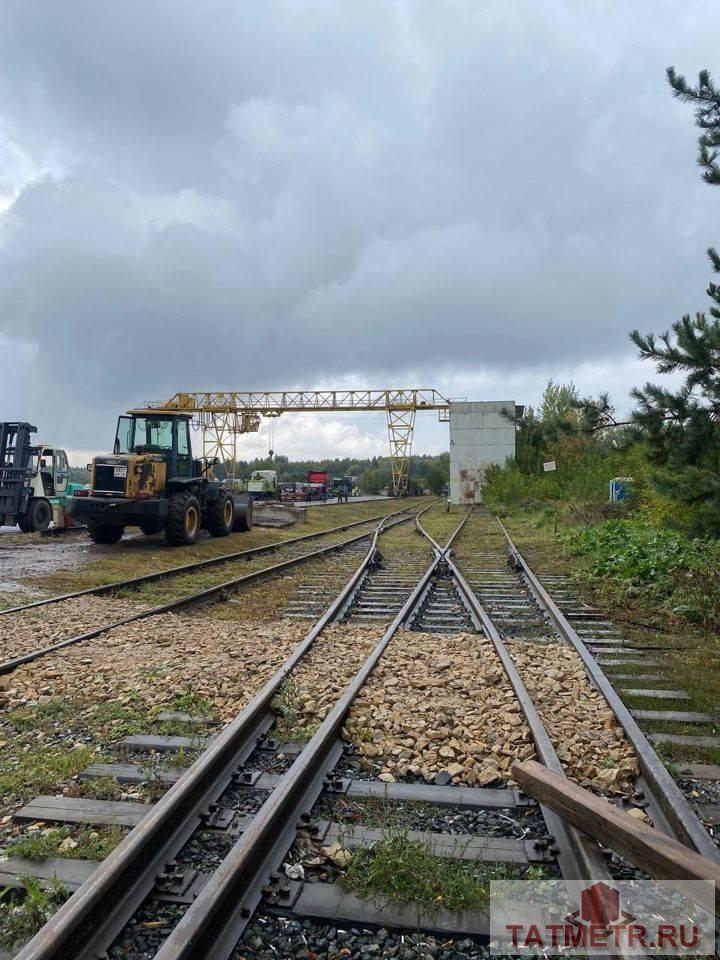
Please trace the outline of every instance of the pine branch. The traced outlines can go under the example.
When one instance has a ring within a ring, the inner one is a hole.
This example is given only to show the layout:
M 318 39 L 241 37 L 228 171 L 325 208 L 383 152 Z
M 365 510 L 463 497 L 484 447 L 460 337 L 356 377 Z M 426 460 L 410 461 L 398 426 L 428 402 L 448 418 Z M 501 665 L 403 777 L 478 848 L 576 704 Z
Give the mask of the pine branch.
M 708 70 L 700 70 L 697 86 L 693 87 L 672 66 L 667 68 L 666 75 L 674 96 L 682 102 L 696 106 L 695 117 L 696 125 L 705 132 L 698 138 L 698 152 L 697 163 L 703 169 L 702 180 L 711 185 L 720 185 L 720 166 L 717 149 L 720 145 L 720 90 L 714 83 Z

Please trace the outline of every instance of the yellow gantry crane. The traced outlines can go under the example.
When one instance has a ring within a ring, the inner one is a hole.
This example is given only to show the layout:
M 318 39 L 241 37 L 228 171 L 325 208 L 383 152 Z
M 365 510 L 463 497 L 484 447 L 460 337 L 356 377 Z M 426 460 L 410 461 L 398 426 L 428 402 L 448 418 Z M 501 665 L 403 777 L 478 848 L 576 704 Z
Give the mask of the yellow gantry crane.
M 265 392 L 181 392 L 165 402 L 149 402 L 142 408 L 160 412 L 187 412 L 196 415 L 203 437 L 203 455 L 209 458 L 218 458 L 225 466 L 228 476 L 234 476 L 237 459 L 237 436 L 260 429 L 261 417 L 273 418 L 287 412 L 335 412 L 386 411 L 394 495 L 401 495 L 407 491 L 411 448 L 416 412 L 420 410 L 437 410 L 441 421 L 449 420 L 449 401 L 434 389 L 379 389 L 374 390 L 275 391 Z

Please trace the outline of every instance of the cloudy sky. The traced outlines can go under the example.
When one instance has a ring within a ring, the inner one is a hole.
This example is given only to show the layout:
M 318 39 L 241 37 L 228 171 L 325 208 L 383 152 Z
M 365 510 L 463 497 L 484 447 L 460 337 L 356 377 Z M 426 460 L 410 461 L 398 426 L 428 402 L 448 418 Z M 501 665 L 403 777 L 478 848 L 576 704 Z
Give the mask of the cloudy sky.
M 584 393 L 610 389 L 621 409 L 628 409 L 627 389 L 652 373 L 635 361 L 627 329 L 663 329 L 685 312 L 703 308 L 710 271 L 703 250 L 720 239 L 717 194 L 699 180 L 691 109 L 672 100 L 663 76 L 669 63 L 693 78 L 702 67 L 718 70 L 720 9 L 714 0 L 352 0 L 265 0 L 243 4 L 232 0 L 4 0 L 0 7 L 0 419 L 31 419 L 47 437 L 78 454 L 110 446 L 117 412 L 146 399 L 161 400 L 183 389 L 435 386 L 450 397 L 536 401 L 547 378 L 573 379 Z M 385 430 L 382 417 L 281 417 L 273 447 L 291 456 L 384 452 Z M 416 450 L 437 451 L 447 445 L 446 431 L 428 415 L 418 429 Z M 268 448 L 266 432 L 246 442 L 248 455 Z

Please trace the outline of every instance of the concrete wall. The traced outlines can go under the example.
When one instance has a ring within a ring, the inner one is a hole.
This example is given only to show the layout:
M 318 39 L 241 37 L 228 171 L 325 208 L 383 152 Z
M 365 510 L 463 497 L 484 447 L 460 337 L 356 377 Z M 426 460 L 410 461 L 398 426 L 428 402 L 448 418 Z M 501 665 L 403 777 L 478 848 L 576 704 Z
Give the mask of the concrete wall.
M 253 522 L 260 526 L 284 526 L 307 522 L 307 507 L 300 507 L 292 504 L 258 500 L 253 503 Z
M 450 496 L 453 504 L 480 502 L 482 498 L 481 489 L 486 467 L 492 464 L 504 465 L 508 457 L 515 456 L 515 425 L 507 415 L 514 416 L 515 401 L 457 402 L 451 400 L 449 425 L 450 447 Z

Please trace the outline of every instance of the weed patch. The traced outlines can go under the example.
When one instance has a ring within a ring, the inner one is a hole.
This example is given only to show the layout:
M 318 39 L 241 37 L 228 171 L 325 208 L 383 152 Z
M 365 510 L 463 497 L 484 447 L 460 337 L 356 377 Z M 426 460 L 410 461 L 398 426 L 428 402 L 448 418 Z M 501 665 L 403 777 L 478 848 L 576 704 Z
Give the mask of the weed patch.
M 349 868 L 339 882 L 363 899 L 379 898 L 387 902 L 402 903 L 415 903 L 425 911 L 437 911 L 442 908 L 459 911 L 475 908 L 488 900 L 491 880 L 509 879 L 510 871 L 507 865 L 439 858 L 423 843 L 409 839 L 407 831 L 391 827 L 380 840 L 363 849 L 354 852 Z
M 34 935 L 52 916 L 68 897 L 68 890 L 56 878 L 44 886 L 38 879 L 30 877 L 20 877 L 24 889 L 6 888 L 0 895 L 0 946 L 11 951 L 16 951 Z
M 276 727 L 276 738 L 288 740 L 297 740 L 303 728 L 301 711 L 297 707 L 297 700 L 293 680 L 286 680 L 272 702 L 272 707 L 279 715 Z
M 67 796 L 74 798 L 83 798 L 116 801 L 122 798 L 123 790 L 118 781 L 109 776 L 85 779 L 72 784 L 67 791 Z
M 88 860 L 104 860 L 123 839 L 124 833 L 119 825 L 94 829 L 88 826 L 75 831 L 66 826 L 40 831 L 29 832 L 13 840 L 4 848 L 3 853 L 8 856 L 16 856 L 31 860 L 39 860 L 55 857 Z
M 213 704 L 208 698 L 199 696 L 191 692 L 176 693 L 170 704 L 165 709 L 186 713 L 194 717 L 207 717 L 213 713 Z
M 73 704 L 64 699 L 53 699 L 33 707 L 21 708 L 6 714 L 5 721 L 12 729 L 19 733 L 30 731 L 51 733 L 59 727 L 64 726 L 75 716 L 76 710 Z
M 648 597 L 661 602 L 668 612 L 681 619 L 717 630 L 720 626 L 720 544 L 716 541 L 690 539 L 679 533 L 636 521 L 621 520 L 607 522 L 594 527 L 570 531 L 563 536 L 572 553 L 583 560 L 579 573 L 581 578 L 597 581 L 610 580 L 631 594 L 642 590 Z
M 13 794 L 24 800 L 30 798 L 38 793 L 54 791 L 60 781 L 76 776 L 95 759 L 95 752 L 89 747 L 81 747 L 70 750 L 55 748 L 40 747 L 4 761 L 0 776 L 0 796 Z

